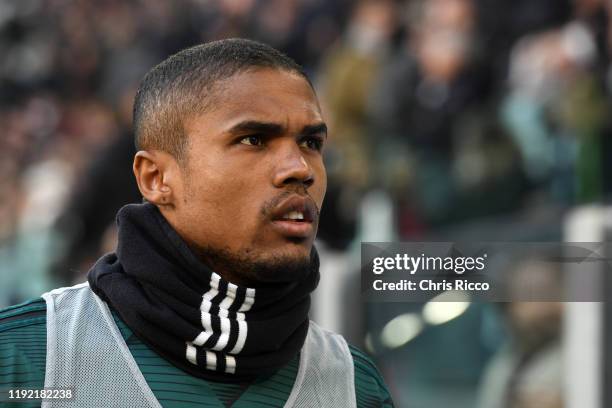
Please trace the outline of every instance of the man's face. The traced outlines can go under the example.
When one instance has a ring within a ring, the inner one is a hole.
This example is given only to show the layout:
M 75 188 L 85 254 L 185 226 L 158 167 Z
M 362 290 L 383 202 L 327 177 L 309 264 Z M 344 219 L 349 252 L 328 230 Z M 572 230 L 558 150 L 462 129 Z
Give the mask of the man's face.
M 182 183 L 179 189 L 175 189 L 176 199 L 172 214 L 164 214 L 186 242 L 214 268 L 240 269 L 240 265 L 249 262 L 261 265 L 305 265 L 309 260 L 318 225 L 319 213 L 326 189 L 326 177 L 321 148 L 327 136 L 326 129 L 315 94 L 305 79 L 295 73 L 273 69 L 258 69 L 235 75 L 216 84 L 211 108 L 187 121 L 185 127 L 189 142 L 185 166 L 181 172 Z M 238 282 L 293 280 L 293 276 L 242 276 L 246 272 L 238 270 L 217 270 L 228 279 Z M 282 267 L 273 274 L 291 273 L 291 267 Z M 236 263 L 225 262 L 231 257 Z

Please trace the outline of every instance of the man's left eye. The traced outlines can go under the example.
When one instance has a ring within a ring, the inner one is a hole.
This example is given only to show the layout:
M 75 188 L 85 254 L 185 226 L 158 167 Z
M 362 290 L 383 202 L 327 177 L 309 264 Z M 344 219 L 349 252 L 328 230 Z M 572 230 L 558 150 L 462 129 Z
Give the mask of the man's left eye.
M 250 136 L 243 137 L 240 141 L 240 143 L 248 145 L 259 146 L 263 143 L 262 139 L 260 136 L 256 135 L 248 135 Z
M 320 151 L 321 150 L 323 145 L 323 140 L 322 142 L 321 138 L 315 137 L 307 137 L 301 141 L 300 145 L 305 147 L 309 149 Z

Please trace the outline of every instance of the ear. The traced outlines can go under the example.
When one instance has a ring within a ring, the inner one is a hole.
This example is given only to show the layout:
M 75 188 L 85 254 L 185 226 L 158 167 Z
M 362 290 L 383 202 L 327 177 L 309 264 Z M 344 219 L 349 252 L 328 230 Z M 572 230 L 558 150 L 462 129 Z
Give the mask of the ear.
M 162 151 L 155 150 L 151 151 L 138 151 L 134 157 L 133 170 L 140 192 L 146 200 L 158 206 L 162 207 L 173 206 L 176 200 L 176 192 L 181 188 L 178 184 L 180 181 L 179 167 L 175 159 L 169 154 Z

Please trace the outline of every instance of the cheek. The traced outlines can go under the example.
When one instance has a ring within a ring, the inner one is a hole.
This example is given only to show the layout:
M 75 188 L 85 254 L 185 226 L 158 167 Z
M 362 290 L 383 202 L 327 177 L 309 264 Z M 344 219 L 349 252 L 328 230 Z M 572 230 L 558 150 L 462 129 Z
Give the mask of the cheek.
M 216 203 L 225 202 L 225 206 L 232 204 L 227 199 L 235 194 L 235 190 L 241 188 L 242 179 L 240 176 L 241 172 L 239 168 L 230 161 L 224 159 L 223 153 L 212 150 L 192 163 L 188 177 L 187 183 L 189 190 L 186 199 L 200 200 L 204 199 L 214 207 Z
M 262 201 L 261 196 L 261 190 L 253 179 L 257 175 L 238 169 L 232 168 L 227 164 L 226 165 L 200 167 L 192 175 L 185 204 L 190 208 L 189 212 L 193 217 L 197 217 L 201 224 L 200 228 L 207 229 L 209 233 L 222 236 L 228 238 L 233 235 L 244 234 L 256 223 L 259 214 Z

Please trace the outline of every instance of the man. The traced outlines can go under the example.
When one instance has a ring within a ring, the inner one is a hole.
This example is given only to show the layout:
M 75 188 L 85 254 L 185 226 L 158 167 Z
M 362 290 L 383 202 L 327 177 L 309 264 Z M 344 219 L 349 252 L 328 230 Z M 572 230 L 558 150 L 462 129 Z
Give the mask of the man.
M 134 119 L 137 150 L 133 168 L 145 204 L 125 206 L 117 215 L 119 238 L 116 252 L 103 256 L 89 272 L 87 284 L 52 291 L 37 300 L 0 311 L 0 387 L 38 389 L 44 386 L 72 390 L 74 400 L 49 400 L 52 407 L 226 407 L 369 407 L 392 406 L 391 398 L 378 372 L 369 359 L 356 349 L 348 346 L 342 337 L 324 330 L 308 320 L 311 293 L 318 283 L 318 256 L 313 243 L 327 183 L 321 149 L 328 135 L 313 88 L 299 66 L 286 56 L 263 44 L 234 38 L 202 45 L 177 53 L 151 70 L 143 80 L 135 100 Z

